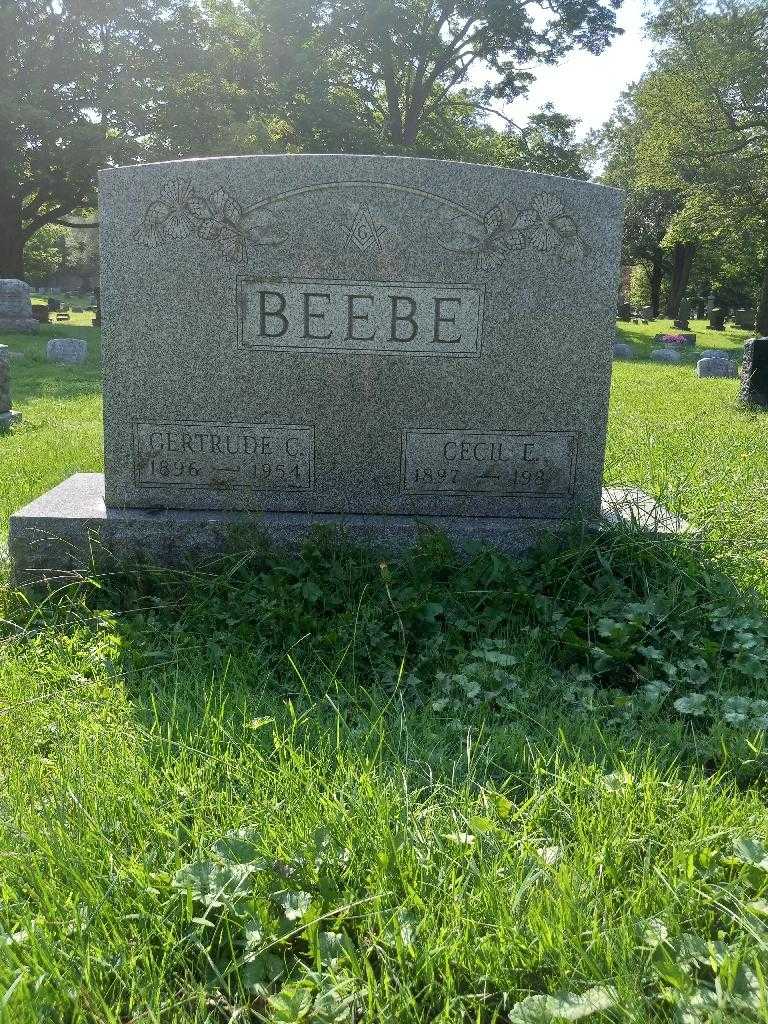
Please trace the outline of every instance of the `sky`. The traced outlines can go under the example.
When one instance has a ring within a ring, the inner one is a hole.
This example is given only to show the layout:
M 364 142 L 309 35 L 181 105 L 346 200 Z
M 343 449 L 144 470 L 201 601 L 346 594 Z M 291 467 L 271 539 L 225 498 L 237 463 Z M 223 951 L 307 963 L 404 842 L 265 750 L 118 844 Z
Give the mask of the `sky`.
M 608 49 L 598 56 L 581 51 L 574 52 L 556 66 L 536 68 L 537 79 L 526 98 L 520 99 L 502 109 L 518 123 L 524 123 L 528 115 L 549 101 L 557 110 L 581 121 L 578 133 L 581 137 L 592 129 L 598 127 L 609 117 L 622 90 L 641 75 L 647 64 L 651 48 L 649 43 L 643 36 L 643 13 L 647 6 L 644 0 L 625 0 L 617 15 L 617 24 L 624 29 L 624 35 L 616 39 Z

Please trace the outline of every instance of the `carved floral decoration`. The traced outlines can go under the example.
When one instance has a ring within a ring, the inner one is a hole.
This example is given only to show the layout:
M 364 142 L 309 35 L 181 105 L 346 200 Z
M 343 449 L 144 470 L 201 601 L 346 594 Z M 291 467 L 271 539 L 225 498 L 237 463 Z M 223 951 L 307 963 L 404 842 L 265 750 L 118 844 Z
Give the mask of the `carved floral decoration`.
M 253 247 L 282 244 L 288 235 L 277 223 L 275 216 L 267 210 L 247 211 L 221 187 L 205 198 L 187 184 L 181 182 L 169 198 L 154 201 L 148 206 L 142 221 L 142 231 L 146 238 L 158 240 L 183 238 L 195 234 L 202 240 L 215 244 L 228 256 L 243 262 Z
M 543 192 L 533 200 L 529 207 L 521 209 L 506 200 L 494 207 L 481 219 L 462 213 L 449 221 L 440 240 L 443 247 L 451 251 L 466 253 L 476 256 L 476 268 L 480 270 L 498 269 L 510 255 L 531 248 L 542 253 L 554 254 L 566 259 L 576 259 L 589 253 L 588 246 L 580 236 L 577 224 L 566 212 L 560 199 Z
M 512 255 L 532 250 L 566 259 L 577 259 L 588 254 L 590 248 L 580 235 L 578 226 L 557 197 L 547 193 L 541 193 L 522 209 L 505 199 L 482 216 L 468 212 L 454 213 L 455 207 L 435 195 L 434 201 L 444 207 L 437 240 L 445 250 L 474 256 L 476 270 L 496 270 Z M 178 183 L 168 197 L 151 202 L 144 213 L 140 233 L 145 240 L 159 241 L 184 238 L 195 235 L 237 261 L 245 261 L 256 247 L 281 245 L 288 239 L 288 233 L 264 202 L 249 210 L 220 187 L 205 197 L 188 183 Z M 379 248 L 387 226 L 377 222 L 368 206 L 360 206 L 346 235 L 344 249 L 366 254 L 371 248 Z

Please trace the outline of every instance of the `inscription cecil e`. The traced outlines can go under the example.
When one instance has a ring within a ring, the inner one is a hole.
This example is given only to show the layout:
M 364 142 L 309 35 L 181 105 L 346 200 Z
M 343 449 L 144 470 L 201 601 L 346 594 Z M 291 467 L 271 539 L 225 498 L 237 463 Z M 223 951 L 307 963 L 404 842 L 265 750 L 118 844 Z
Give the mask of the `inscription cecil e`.
M 362 281 L 350 282 L 282 278 L 279 282 L 240 277 L 237 281 L 237 310 L 240 341 L 253 348 L 274 351 L 294 350 L 315 352 L 398 353 L 439 356 L 474 357 L 480 355 L 485 288 L 468 285 Z
M 136 484 L 148 486 L 169 486 L 195 488 L 208 487 L 220 489 L 241 488 L 270 491 L 311 491 L 314 486 L 314 426 L 205 422 L 137 422 L 133 424 L 134 446 L 134 478 Z
M 573 432 L 540 432 L 527 434 L 510 432 L 479 432 L 456 430 L 415 429 L 404 432 L 402 449 L 401 488 L 404 493 L 415 494 L 442 492 L 459 494 L 524 495 L 534 497 L 564 497 L 572 493 L 577 449 L 577 435 Z

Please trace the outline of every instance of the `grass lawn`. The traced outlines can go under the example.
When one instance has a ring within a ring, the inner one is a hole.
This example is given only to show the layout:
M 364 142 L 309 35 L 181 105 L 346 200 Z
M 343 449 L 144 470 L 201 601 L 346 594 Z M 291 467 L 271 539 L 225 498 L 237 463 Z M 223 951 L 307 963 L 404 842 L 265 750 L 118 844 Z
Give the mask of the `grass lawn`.
M 16 1024 L 211 1024 L 260 1021 L 517 1024 L 559 1020 L 717 1022 L 768 1021 L 768 692 L 768 449 L 765 417 L 738 408 L 736 380 L 697 380 L 692 362 L 670 367 L 643 359 L 615 365 L 607 461 L 607 479 L 650 490 L 702 529 L 699 539 L 662 541 L 626 530 L 578 538 L 515 563 L 487 551 L 461 561 L 437 538 L 383 565 L 372 554 L 319 539 L 294 559 L 259 549 L 192 573 L 129 574 L 32 603 L 0 587 L 0 1021 Z M 0 531 L 11 511 L 75 471 L 101 468 L 98 331 L 55 326 L 35 338 L 12 335 L 14 397 L 25 421 L 0 440 Z M 72 333 L 93 342 L 86 367 L 52 367 L 43 360 L 46 337 Z M 699 332 L 699 345 L 739 351 L 746 331 Z M 659 324 L 621 328 L 646 356 Z

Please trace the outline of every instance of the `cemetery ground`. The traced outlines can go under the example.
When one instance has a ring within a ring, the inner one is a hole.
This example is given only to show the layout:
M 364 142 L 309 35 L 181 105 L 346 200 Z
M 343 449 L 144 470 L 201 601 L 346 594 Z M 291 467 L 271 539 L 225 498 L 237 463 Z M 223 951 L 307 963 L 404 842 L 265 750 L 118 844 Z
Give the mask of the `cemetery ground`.
M 766 804 L 768 625 L 768 417 L 739 408 L 735 379 L 697 380 L 693 361 L 664 366 L 641 359 L 615 364 L 606 470 L 608 482 L 638 485 L 690 520 L 699 534 L 665 541 L 627 528 L 580 536 L 516 562 L 486 551 L 461 561 L 435 537 L 405 556 L 386 560 L 320 539 L 293 558 L 259 549 L 192 572 L 137 572 L 31 598 L 0 589 L 0 800 L 0 1021 L 132 1024 L 237 1021 L 527 1022 L 557 1020 L 768 1021 L 768 811 Z M 56 324 L 33 338 L 9 335 L 15 402 L 24 422 L 0 440 L 0 534 L 10 512 L 74 472 L 101 469 L 100 382 L 97 330 Z M 69 334 L 90 339 L 84 367 L 46 364 L 46 338 Z M 738 356 L 746 331 L 708 332 L 695 322 L 700 347 L 724 347 Z M 646 358 L 660 323 L 620 328 Z

